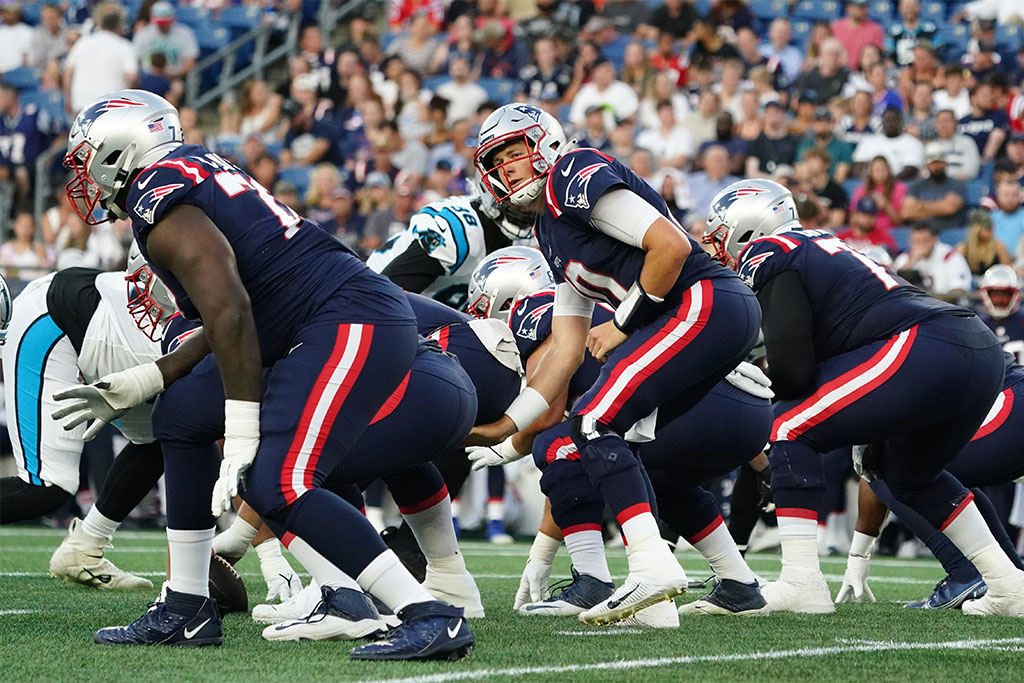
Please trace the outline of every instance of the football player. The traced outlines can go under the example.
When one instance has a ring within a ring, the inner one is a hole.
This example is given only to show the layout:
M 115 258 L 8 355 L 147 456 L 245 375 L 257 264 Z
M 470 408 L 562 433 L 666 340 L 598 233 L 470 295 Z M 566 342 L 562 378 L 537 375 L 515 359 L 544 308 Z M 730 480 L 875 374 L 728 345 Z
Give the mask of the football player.
M 983 310 L 978 317 L 994 332 L 1006 351 L 1014 355 L 1018 363 L 1024 363 L 1024 311 L 1020 311 L 1021 295 L 1021 280 L 1012 267 L 1007 265 L 995 265 L 986 270 L 979 285 L 979 291 Z
M 680 413 L 693 406 L 745 357 L 756 341 L 761 316 L 755 298 L 731 271 L 714 262 L 673 220 L 663 199 L 649 185 L 621 163 L 591 148 L 571 150 L 560 123 L 541 109 L 520 103 L 499 107 L 482 124 L 475 161 L 483 183 L 499 202 L 507 201 L 535 214 L 535 235 L 556 279 L 550 347 L 529 384 L 498 422 L 474 429 L 472 444 L 501 446 L 503 452 L 529 453 L 513 436 L 548 410 L 565 390 L 588 349 L 597 360 L 605 361 L 597 382 L 577 401 L 570 414 L 572 438 L 579 449 L 583 469 L 615 515 L 629 544 L 629 574 L 621 587 L 605 600 L 580 616 L 589 624 L 619 621 L 644 608 L 683 593 L 688 582 L 684 571 L 661 538 L 641 465 L 623 438 L 639 421 L 638 431 L 651 438 L 658 407 L 671 403 Z M 592 329 L 590 323 L 595 302 L 605 303 L 616 309 L 614 319 Z
M 939 528 L 978 569 L 990 589 L 984 597 L 964 603 L 965 613 L 1024 616 L 1024 572 L 1015 567 L 995 540 L 969 490 L 942 468 L 970 443 L 1000 391 L 1004 373 L 1003 355 L 997 340 L 972 312 L 934 299 L 826 232 L 801 230 L 791 192 L 772 180 L 743 180 L 717 194 L 709 210 L 705 238 L 721 261 L 735 267 L 756 293 L 761 306 L 768 365 L 777 399 L 771 437 L 772 480 L 783 551 L 782 574 L 762 590 L 772 611 L 831 612 L 835 609 L 817 558 L 815 522 L 823 491 L 821 453 L 859 443 L 873 443 L 875 469 L 895 498 Z
M 320 484 L 343 460 L 355 441 L 408 374 L 418 349 L 415 319 L 400 289 L 364 266 L 346 247 L 281 203 L 244 172 L 202 146 L 183 144 L 178 112 L 167 100 L 143 91 L 127 90 L 107 94 L 83 108 L 72 124 L 65 163 L 74 173 L 66 192 L 79 215 L 91 225 L 100 221 L 95 212 L 130 219 L 144 257 L 173 293 L 184 316 L 203 321 L 203 328 L 158 361 L 104 377 L 100 382 L 63 392 L 88 403 L 83 416 L 110 421 L 123 409 L 148 400 L 188 373 L 212 350 L 225 393 L 223 459 L 219 461 L 216 446 L 181 450 L 165 459 L 171 577 L 165 600 L 131 625 L 99 630 L 93 638 L 100 643 L 215 645 L 222 643 L 221 618 L 206 589 L 215 518 L 230 508 L 238 491 L 279 537 L 292 532 L 331 563 L 312 567 L 328 607 L 370 622 L 380 615 L 363 590 L 375 595 L 404 621 L 386 640 L 355 648 L 349 656 L 364 659 L 456 658 L 470 652 L 475 640 L 459 609 L 436 600 L 416 582 L 356 508 Z M 265 388 L 262 369 L 269 369 Z

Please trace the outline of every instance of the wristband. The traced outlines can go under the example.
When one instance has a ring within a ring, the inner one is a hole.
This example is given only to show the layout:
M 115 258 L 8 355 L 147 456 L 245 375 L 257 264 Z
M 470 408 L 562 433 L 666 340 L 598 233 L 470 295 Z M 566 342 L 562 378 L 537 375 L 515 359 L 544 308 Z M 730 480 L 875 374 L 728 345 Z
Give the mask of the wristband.
M 876 538 L 860 532 L 855 531 L 853 537 L 849 553 L 852 556 L 870 558 L 871 554 Z
M 619 330 L 627 335 L 647 325 L 660 313 L 664 299 L 653 296 L 645 292 L 638 279 L 628 291 L 625 297 L 617 308 L 613 320 L 615 325 Z
M 549 408 L 549 404 L 539 392 L 530 387 L 526 387 L 505 411 L 505 415 L 511 419 L 516 427 L 517 431 L 520 431 L 542 415 Z
M 260 438 L 260 402 L 226 399 L 225 408 L 224 434 L 225 438 Z
M 551 537 L 542 532 L 538 531 L 530 550 L 528 558 L 548 565 L 553 564 L 558 551 L 562 544 L 562 542 Z
M 512 443 L 513 435 L 506 438 L 499 446 L 499 452 L 504 462 L 509 463 L 519 460 L 530 454 L 528 453 L 520 453 Z

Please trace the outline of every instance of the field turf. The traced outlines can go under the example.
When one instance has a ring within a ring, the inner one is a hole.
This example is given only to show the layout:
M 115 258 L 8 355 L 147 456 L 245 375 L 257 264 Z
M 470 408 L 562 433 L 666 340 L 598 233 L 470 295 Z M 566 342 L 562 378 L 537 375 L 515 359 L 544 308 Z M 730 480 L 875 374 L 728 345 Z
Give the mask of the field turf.
M 489 617 L 472 622 L 478 645 L 470 658 L 454 663 L 366 663 L 347 660 L 350 644 L 337 642 L 267 643 L 259 638 L 261 627 L 244 615 L 229 615 L 224 622 L 225 642 L 221 648 L 109 648 L 92 644 L 91 634 L 100 627 L 126 623 L 140 615 L 156 592 L 102 592 L 48 578 L 47 561 L 65 533 L 43 528 L 0 528 L 0 673 L 5 681 L 199 681 L 203 680 L 300 681 L 395 680 L 438 681 L 528 678 L 565 681 L 805 681 L 1024 681 L 1024 621 L 1001 618 L 970 618 L 957 611 L 903 611 L 901 602 L 927 595 L 942 573 L 935 561 L 875 559 L 870 579 L 878 604 L 840 605 L 835 615 L 805 616 L 782 614 L 756 619 L 688 618 L 678 630 L 659 631 L 585 626 L 574 620 L 520 616 L 510 609 L 528 547 L 524 545 L 497 547 L 481 542 L 464 543 L 468 566 L 477 578 Z M 123 532 L 108 556 L 124 569 L 144 574 L 160 584 L 166 560 L 163 534 L 155 532 Z M 266 594 L 254 552 L 239 563 L 253 606 Z M 762 577 L 773 578 L 779 567 L 778 555 L 752 555 L 751 565 Z M 844 570 L 845 558 L 825 558 L 822 565 L 835 594 Z M 691 578 L 707 578 L 708 568 L 695 554 L 684 554 L 681 559 Z M 625 573 L 625 558 L 620 548 L 610 552 L 610 567 L 618 580 Z M 568 575 L 568 561 L 562 551 L 553 579 Z M 697 599 L 704 591 L 691 591 L 683 600 Z

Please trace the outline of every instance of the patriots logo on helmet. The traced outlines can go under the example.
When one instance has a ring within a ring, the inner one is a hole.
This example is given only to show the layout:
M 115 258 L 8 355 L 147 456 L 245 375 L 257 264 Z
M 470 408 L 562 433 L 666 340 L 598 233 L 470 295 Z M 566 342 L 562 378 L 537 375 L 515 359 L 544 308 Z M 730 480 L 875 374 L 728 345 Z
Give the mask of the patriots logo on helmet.
M 481 283 L 485 281 L 487 277 L 499 267 L 510 263 L 529 260 L 521 256 L 503 255 L 484 262 L 479 268 L 474 275 L 474 279 Z
M 525 314 L 520 323 L 516 335 L 524 339 L 535 341 L 538 339 L 538 331 L 540 323 L 544 316 L 547 310 L 553 307 L 554 303 L 547 303 Z
M 528 105 L 519 105 L 512 107 L 512 110 L 520 113 L 528 117 L 534 121 L 539 122 L 542 112 L 538 108 Z
M 743 197 L 756 195 L 768 191 L 760 188 L 747 187 L 749 188 L 739 188 L 720 197 L 718 201 L 712 206 L 712 210 L 715 214 L 722 215 L 726 210 L 732 204 L 738 199 Z
M 98 102 L 92 105 L 80 113 L 75 121 L 75 125 L 86 134 L 91 126 L 99 116 L 111 110 L 130 107 L 145 106 L 143 102 L 137 102 L 128 98 L 122 97 Z
M 156 209 L 163 199 L 178 189 L 185 186 L 182 184 L 170 184 L 150 189 L 140 197 L 134 208 L 135 213 L 145 222 L 151 224 L 154 222 Z
M 607 165 L 606 163 L 595 163 L 580 169 L 577 173 L 570 181 L 566 189 L 564 206 L 568 208 L 589 209 L 590 207 L 588 192 L 589 183 L 594 174 Z

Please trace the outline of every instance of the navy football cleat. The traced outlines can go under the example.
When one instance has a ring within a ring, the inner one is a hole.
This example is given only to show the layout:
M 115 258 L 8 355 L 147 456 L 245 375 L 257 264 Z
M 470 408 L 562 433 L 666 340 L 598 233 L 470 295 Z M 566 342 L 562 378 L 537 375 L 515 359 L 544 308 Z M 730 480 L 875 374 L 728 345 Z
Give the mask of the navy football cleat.
M 94 642 L 106 645 L 133 645 L 218 646 L 222 644 L 221 614 L 215 601 L 207 597 L 182 593 L 167 589 L 165 601 L 153 603 L 147 612 L 130 625 L 100 629 L 94 635 Z
M 609 598 L 614 591 L 614 584 L 603 582 L 590 575 L 578 573 L 574 567 L 571 569 L 572 579 L 568 583 L 562 582 L 553 586 L 550 597 L 538 602 L 526 603 L 519 608 L 519 613 L 526 616 L 544 615 L 549 616 L 575 616 Z
M 969 583 L 954 582 L 947 576 L 936 585 L 931 595 L 928 598 L 903 605 L 905 609 L 959 609 L 965 601 L 980 598 L 987 592 L 987 586 L 981 578 Z
M 706 597 L 683 605 L 678 610 L 681 615 L 695 614 L 747 616 L 756 616 L 767 615 L 769 611 L 766 601 L 762 594 L 756 581 L 751 584 L 746 584 L 730 579 L 722 579 Z
M 443 660 L 454 661 L 469 655 L 473 650 L 475 639 L 463 615 L 463 610 L 439 601 L 430 601 L 407 606 L 397 614 L 402 621 L 400 626 L 389 632 L 383 640 L 358 647 L 350 651 L 350 658 L 360 660 Z

